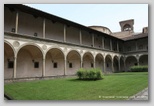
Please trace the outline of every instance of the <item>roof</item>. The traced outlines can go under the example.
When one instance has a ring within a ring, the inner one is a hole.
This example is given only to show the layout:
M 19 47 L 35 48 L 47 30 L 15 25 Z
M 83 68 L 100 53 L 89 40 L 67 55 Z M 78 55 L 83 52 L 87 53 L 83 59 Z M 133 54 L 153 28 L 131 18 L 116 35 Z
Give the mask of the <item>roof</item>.
M 125 22 L 134 21 L 134 19 L 128 19 L 130 20 L 125 20 L 118 22 L 120 23 Z
M 148 37 L 148 33 L 138 33 L 140 34 L 135 34 L 131 36 L 123 38 L 122 39 L 126 41 L 128 40 L 132 40 L 141 38 Z
M 98 31 L 85 26 L 71 21 L 63 18 L 61 18 L 57 16 L 44 12 L 40 10 L 35 9 L 31 7 L 26 6 L 21 4 L 4 4 L 5 7 L 14 8 L 21 11 L 31 14 L 33 14 L 33 15 L 48 19 L 60 22 L 70 26 L 72 26 L 80 28 L 82 30 L 86 30 L 91 33 L 96 33 L 94 34 L 102 35 L 106 37 L 112 38 L 120 40 L 123 40 L 121 39 L 120 39 L 111 35 Z

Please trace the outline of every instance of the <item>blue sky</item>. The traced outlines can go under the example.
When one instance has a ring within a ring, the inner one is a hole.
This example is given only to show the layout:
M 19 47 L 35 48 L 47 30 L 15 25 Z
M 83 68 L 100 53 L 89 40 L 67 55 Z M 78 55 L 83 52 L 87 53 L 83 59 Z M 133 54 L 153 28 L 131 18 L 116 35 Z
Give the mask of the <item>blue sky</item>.
M 130 19 L 134 19 L 134 31 L 137 32 L 141 32 L 143 27 L 149 26 L 148 25 L 148 4 L 24 4 L 26 5 L 54 15 L 64 18 L 77 23 L 81 24 L 85 26 L 90 26 L 95 25 L 108 27 L 112 32 L 116 32 L 120 31 L 120 28 L 119 21 L 121 21 Z

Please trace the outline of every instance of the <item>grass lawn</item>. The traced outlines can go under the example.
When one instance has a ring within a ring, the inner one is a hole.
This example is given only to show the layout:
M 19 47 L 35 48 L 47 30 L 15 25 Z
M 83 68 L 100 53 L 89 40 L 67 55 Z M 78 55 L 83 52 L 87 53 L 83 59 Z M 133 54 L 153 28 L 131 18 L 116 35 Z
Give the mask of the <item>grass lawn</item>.
M 77 78 L 63 78 L 48 80 L 40 80 L 28 82 L 19 82 L 7 84 L 4 85 L 4 92 L 11 97 L 16 100 L 122 100 L 127 99 L 127 97 L 131 96 L 137 93 L 147 87 L 148 87 L 148 72 L 126 72 L 124 73 L 116 73 L 108 75 L 105 75 L 103 80 L 91 81 L 85 81 L 77 80 Z

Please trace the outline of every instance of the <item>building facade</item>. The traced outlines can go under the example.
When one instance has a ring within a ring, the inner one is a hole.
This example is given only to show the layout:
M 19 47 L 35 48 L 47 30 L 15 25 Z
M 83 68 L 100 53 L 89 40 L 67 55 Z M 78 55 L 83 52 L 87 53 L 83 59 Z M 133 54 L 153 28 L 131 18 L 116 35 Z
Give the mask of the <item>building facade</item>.
M 121 32 L 112 33 L 108 28 L 100 26 L 93 26 L 87 27 L 73 22 L 38 10 L 22 5 L 9 4 L 5 4 L 4 7 L 4 79 L 6 80 L 10 79 L 37 78 L 43 78 L 47 77 L 58 76 L 75 75 L 77 70 L 80 68 L 100 68 L 103 73 L 110 73 L 122 71 L 126 71 L 130 70 L 130 67 L 136 65 L 148 65 L 148 27 L 145 27 L 141 33 L 134 33 L 133 28 L 134 20 L 128 20 L 120 22 Z

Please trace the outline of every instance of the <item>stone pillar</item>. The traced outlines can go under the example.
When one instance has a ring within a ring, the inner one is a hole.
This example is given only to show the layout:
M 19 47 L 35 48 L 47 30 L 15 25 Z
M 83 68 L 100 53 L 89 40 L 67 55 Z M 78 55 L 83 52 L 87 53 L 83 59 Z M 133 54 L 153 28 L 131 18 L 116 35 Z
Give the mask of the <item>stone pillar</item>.
M 120 57 L 119 59 L 118 62 L 119 60 L 118 67 L 119 71 L 121 71 L 120 64 Z
M 83 63 L 82 56 L 81 58 L 80 62 L 81 60 L 80 64 L 80 68 L 84 67 L 82 65 Z
M 18 57 L 14 56 L 14 69 L 13 74 L 13 78 L 16 78 L 16 74 L 17 62 L 17 58 Z
M 102 37 L 102 47 L 104 50 L 104 37 Z
M 124 57 L 124 70 L 126 73 L 126 62 L 125 64 L 126 60 L 126 57 Z
M 123 41 L 122 45 L 123 43 L 122 48 L 123 50 L 121 51 L 125 52 L 124 46 L 125 44 Z
M 110 49 L 112 52 L 112 40 L 110 38 Z
M 15 33 L 18 33 L 18 16 L 19 14 L 17 10 L 16 14 L 16 18 L 15 27 Z
M 45 40 L 45 25 L 46 27 L 45 22 L 46 22 L 44 18 L 43 23 L 43 37 Z
M 79 32 L 80 40 L 80 45 L 82 45 L 82 35 L 81 28 Z
M 114 72 L 114 64 L 113 63 L 114 61 L 112 59 L 111 63 L 112 61 L 111 65 L 112 63 L 112 72 Z
M 136 50 L 137 52 L 137 40 L 135 40 Z
M 104 73 L 106 73 L 106 63 L 104 58 Z
M 94 48 L 94 34 L 92 34 L 92 44 Z
M 66 42 L 66 25 L 64 25 L 64 42 Z
M 67 60 L 65 56 L 64 58 L 64 75 L 66 75 L 67 65 Z
M 94 58 L 94 64 L 93 62 L 94 69 L 96 67 L 95 64 L 95 60 Z
M 139 58 L 137 58 L 137 66 L 139 66 Z
M 43 57 L 43 66 L 42 73 L 42 77 L 46 76 L 45 75 L 45 57 Z
M 119 53 L 119 44 L 117 40 L 117 50 Z

